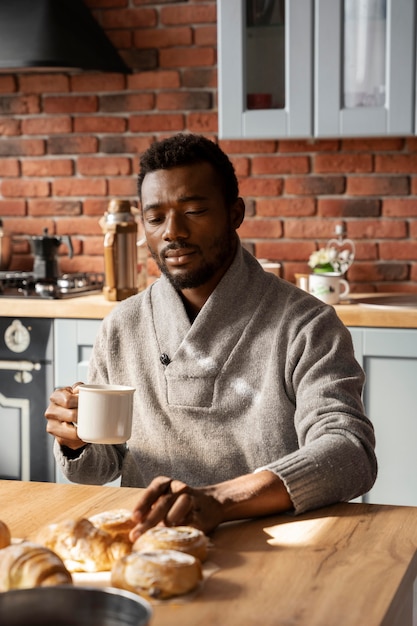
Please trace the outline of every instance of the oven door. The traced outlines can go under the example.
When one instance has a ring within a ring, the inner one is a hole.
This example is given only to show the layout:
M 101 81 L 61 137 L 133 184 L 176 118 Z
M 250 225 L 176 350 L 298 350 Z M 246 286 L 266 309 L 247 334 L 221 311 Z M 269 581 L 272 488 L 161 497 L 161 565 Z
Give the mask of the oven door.
M 0 361 L 0 478 L 41 481 L 54 481 L 54 468 L 52 448 L 53 438 L 46 433 L 46 421 L 44 415 L 47 399 L 52 390 L 52 365 L 47 363 L 40 364 L 40 369 L 31 372 L 19 369 L 22 363 Z M 6 364 L 11 369 L 2 369 Z M 27 381 L 30 376 L 31 380 Z

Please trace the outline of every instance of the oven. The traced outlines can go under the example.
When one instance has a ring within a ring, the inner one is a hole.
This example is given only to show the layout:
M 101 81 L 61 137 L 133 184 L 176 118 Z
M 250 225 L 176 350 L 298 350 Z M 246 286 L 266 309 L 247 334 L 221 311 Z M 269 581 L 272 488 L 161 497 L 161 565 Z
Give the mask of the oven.
M 52 450 L 54 438 L 46 433 L 46 421 L 44 414 L 54 387 L 53 362 L 53 319 L 22 317 L 0 317 L 0 479 L 55 481 L 55 464 Z M 27 303 L 19 306 L 30 316 L 30 302 L 34 299 L 56 299 L 71 298 L 101 292 L 104 284 L 104 274 L 91 272 L 60 275 L 56 278 L 39 278 L 34 272 L 0 271 L 0 298 L 27 299 Z
M 0 317 L 0 478 L 5 479 L 44 481 L 55 481 L 55 466 L 52 449 L 53 437 L 46 432 L 46 421 L 44 414 L 49 397 L 53 389 L 53 320 L 42 318 L 16 318 Z

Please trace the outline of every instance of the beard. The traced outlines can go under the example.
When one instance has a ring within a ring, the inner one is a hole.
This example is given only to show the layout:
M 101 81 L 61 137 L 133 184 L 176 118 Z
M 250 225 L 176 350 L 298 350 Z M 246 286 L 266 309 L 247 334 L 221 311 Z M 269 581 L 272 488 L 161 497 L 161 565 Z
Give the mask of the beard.
M 236 247 L 236 237 L 235 232 L 229 224 L 227 231 L 221 236 L 215 239 L 209 249 L 211 260 L 207 260 L 203 258 L 200 264 L 197 268 L 173 275 L 168 268 L 163 255 L 169 250 L 184 249 L 190 248 L 197 252 L 201 252 L 200 248 L 195 246 L 191 246 L 180 240 L 172 243 L 165 247 L 160 256 L 152 250 L 150 250 L 152 256 L 161 271 L 167 278 L 175 289 L 179 291 L 186 289 L 193 289 L 199 287 L 209 281 L 220 269 L 225 268 L 229 265 L 234 255 Z

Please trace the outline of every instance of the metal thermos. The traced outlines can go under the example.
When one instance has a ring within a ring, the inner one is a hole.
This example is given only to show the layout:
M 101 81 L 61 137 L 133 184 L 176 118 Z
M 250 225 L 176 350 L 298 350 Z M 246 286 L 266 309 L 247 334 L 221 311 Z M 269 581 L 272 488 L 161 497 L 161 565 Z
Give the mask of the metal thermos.
M 12 254 L 11 237 L 4 232 L 2 219 L 0 217 L 0 271 L 8 269 L 10 262 Z
M 103 292 L 107 300 L 115 301 L 124 300 L 138 292 L 137 281 L 137 223 L 132 211 L 129 201 L 112 199 L 106 212 L 100 221 L 104 234 L 105 283 Z

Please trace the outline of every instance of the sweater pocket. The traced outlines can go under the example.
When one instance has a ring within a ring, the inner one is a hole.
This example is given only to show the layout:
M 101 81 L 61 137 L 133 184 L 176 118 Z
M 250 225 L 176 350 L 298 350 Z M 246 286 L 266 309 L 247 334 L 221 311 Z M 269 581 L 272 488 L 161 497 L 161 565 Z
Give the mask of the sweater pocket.
M 214 376 L 195 377 L 185 376 L 170 376 L 166 371 L 167 393 L 167 401 L 169 406 L 198 407 L 211 407 L 213 403 L 214 389 L 216 377 Z

